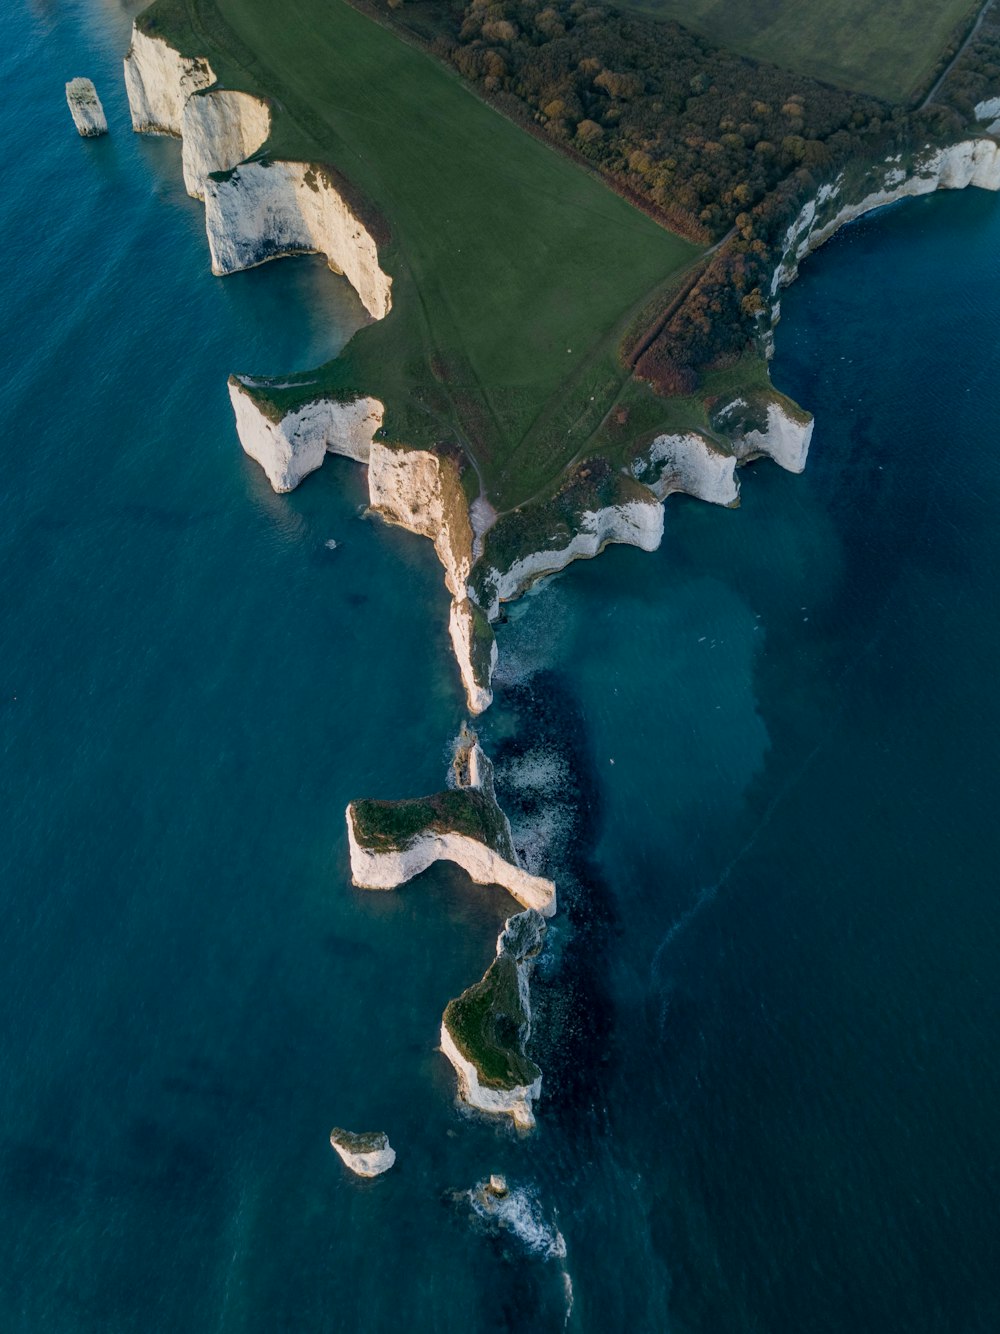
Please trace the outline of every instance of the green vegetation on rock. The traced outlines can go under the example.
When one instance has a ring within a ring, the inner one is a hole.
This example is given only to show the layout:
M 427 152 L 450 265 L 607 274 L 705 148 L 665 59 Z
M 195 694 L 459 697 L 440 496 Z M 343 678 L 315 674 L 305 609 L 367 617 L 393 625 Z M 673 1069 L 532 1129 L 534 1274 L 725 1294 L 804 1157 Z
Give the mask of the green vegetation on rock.
M 476 840 L 516 865 L 505 818 L 493 798 L 478 789 L 466 788 L 446 791 L 428 797 L 395 801 L 364 799 L 353 802 L 351 808 L 355 835 L 361 846 L 377 852 L 401 851 L 423 833 L 460 834 Z
M 451 438 L 467 448 L 494 503 L 504 509 L 553 482 L 581 446 L 573 424 L 594 395 L 587 421 L 596 424 L 628 375 L 614 351 L 632 309 L 699 253 L 696 247 L 659 226 L 561 155 L 533 139 L 475 96 L 452 72 L 343 0 L 285 0 L 277 11 L 272 0 L 158 0 L 141 22 L 190 54 L 207 56 L 224 84 L 267 94 L 279 107 L 267 153 L 326 164 L 370 202 L 362 216 L 382 218 L 388 239 L 381 261 L 393 277 L 392 310 L 385 320 L 362 330 L 319 378 L 320 389 L 372 393 L 386 404 L 385 438 L 413 445 L 434 445 Z M 316 396 L 316 377 L 309 388 L 284 390 L 284 406 Z
M 524 1051 L 525 1035 L 529 1022 L 520 994 L 517 963 L 513 955 L 503 952 L 491 965 L 482 979 L 448 1004 L 444 1014 L 444 1023 L 461 1054 L 475 1066 L 482 1084 L 495 1088 L 506 1089 L 530 1085 L 540 1077 L 541 1071 Z
M 335 1127 L 331 1132 L 330 1138 L 331 1142 L 349 1153 L 358 1155 L 375 1153 L 384 1151 L 388 1146 L 388 1138 L 384 1132 L 366 1132 L 356 1133 Z

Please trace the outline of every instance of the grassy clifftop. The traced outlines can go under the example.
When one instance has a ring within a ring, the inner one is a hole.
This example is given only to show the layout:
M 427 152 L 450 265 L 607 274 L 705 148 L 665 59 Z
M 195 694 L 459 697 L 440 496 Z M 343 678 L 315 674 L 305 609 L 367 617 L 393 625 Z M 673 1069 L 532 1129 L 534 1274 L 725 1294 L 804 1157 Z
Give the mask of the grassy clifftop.
M 141 20 L 187 52 L 208 55 L 223 83 L 268 94 L 279 105 L 268 153 L 326 163 L 359 190 L 389 229 L 382 263 L 393 275 L 393 309 L 385 321 L 361 331 L 321 377 L 332 389 L 371 392 L 387 403 L 386 435 L 414 445 L 456 439 L 474 459 L 486 490 L 499 509 L 517 504 L 554 481 L 607 413 L 628 376 L 616 348 L 630 317 L 651 293 L 698 257 L 699 250 L 633 208 L 596 178 L 529 136 L 480 100 L 449 70 L 342 0 L 285 0 L 277 11 L 272 0 L 158 0 Z
M 476 788 L 447 790 L 427 797 L 395 801 L 365 799 L 354 802 L 351 809 L 355 834 L 361 846 L 376 852 L 391 852 L 401 850 L 423 833 L 461 834 L 480 842 L 506 859 L 516 864 L 504 818 L 493 798 Z

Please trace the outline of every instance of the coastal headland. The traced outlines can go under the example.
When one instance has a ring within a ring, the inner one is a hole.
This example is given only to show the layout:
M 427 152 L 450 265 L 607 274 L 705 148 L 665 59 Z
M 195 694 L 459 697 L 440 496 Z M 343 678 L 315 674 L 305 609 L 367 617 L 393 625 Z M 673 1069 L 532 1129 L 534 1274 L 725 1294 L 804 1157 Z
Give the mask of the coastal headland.
M 1000 188 L 992 25 L 955 60 L 948 49 L 930 61 L 931 99 L 899 106 L 695 43 L 682 30 L 573 4 L 536 13 L 511 4 L 489 14 L 473 3 L 457 27 L 429 0 L 406 19 L 336 1 L 292 0 L 277 24 L 264 0 L 159 0 L 137 20 L 125 66 L 134 129 L 180 137 L 188 193 L 203 200 L 212 271 L 221 276 L 288 254 L 319 253 L 350 282 L 371 319 L 332 363 L 273 380 L 235 372 L 228 382 L 240 441 L 279 493 L 293 489 L 332 451 L 366 465 L 371 511 L 434 542 L 451 600 L 450 634 L 470 714 L 489 708 L 503 606 L 544 576 L 620 542 L 652 552 L 662 541 L 665 497 L 679 491 L 725 507 L 739 503 L 738 468 L 763 456 L 796 473 L 805 467 L 814 423 L 807 411 L 772 387 L 769 364 L 782 292 L 804 258 L 848 222 L 878 207 L 938 189 Z M 510 892 L 526 910 L 507 921 L 488 972 L 445 1010 L 440 1039 L 467 1103 L 530 1128 L 542 1074 L 531 1058 L 530 971 L 556 900 L 556 886 L 521 867 L 485 756 L 472 733 L 459 739 L 451 788 L 405 802 L 354 801 L 346 812 L 353 879 L 360 888 L 392 889 L 443 858 Z M 536 53 L 549 42 L 556 83 L 543 81 Z M 638 53 L 663 38 L 662 64 L 643 67 Z M 684 55 L 681 101 L 670 84 L 678 52 Z

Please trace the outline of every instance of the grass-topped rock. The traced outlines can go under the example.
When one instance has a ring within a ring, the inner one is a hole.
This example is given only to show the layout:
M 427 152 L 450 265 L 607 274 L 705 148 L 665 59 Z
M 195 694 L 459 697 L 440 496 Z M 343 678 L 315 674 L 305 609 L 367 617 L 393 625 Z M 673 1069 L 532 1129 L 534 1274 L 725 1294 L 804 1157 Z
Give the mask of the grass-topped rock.
M 384 1132 L 369 1132 L 357 1133 L 334 1127 L 330 1135 L 331 1145 L 348 1168 L 356 1174 L 365 1177 L 373 1177 L 388 1171 L 395 1162 L 396 1154 Z
M 541 1091 L 541 1071 L 525 1050 L 531 1031 L 528 972 L 543 942 L 545 922 L 537 912 L 529 911 L 509 918 L 497 943 L 497 956 L 482 979 L 449 1003 L 443 1015 L 441 1043 L 458 1076 L 460 1096 L 472 1106 L 488 1113 L 510 1115 L 523 1129 L 533 1125 L 532 1101 Z
M 520 867 L 512 841 L 509 824 L 495 798 L 491 768 L 474 735 L 464 729 L 457 744 L 452 772 L 456 786 L 426 797 L 396 801 L 362 799 L 351 803 L 346 812 L 353 884 L 363 889 L 394 889 L 440 860 L 450 860 L 464 869 L 476 883 L 501 885 L 520 903 L 547 916 L 555 912 L 555 887 L 551 881 L 529 874 Z

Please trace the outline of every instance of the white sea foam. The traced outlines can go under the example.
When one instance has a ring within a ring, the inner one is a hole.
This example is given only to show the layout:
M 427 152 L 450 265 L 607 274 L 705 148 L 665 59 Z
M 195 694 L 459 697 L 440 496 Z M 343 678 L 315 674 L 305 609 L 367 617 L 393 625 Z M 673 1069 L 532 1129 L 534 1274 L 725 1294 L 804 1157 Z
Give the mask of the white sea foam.
M 516 1236 L 530 1252 L 546 1259 L 566 1259 L 566 1245 L 562 1234 L 554 1224 L 547 1222 L 537 1200 L 528 1189 L 521 1187 L 511 1189 L 507 1195 L 499 1197 L 486 1190 L 486 1182 L 467 1193 L 473 1210 L 481 1218 Z M 569 1290 L 571 1299 L 572 1287 L 570 1283 Z
M 512 786 L 525 793 L 555 795 L 563 789 L 569 777 L 566 763 L 562 755 L 552 750 L 546 750 L 538 747 L 508 761 L 504 766 L 505 776 Z

